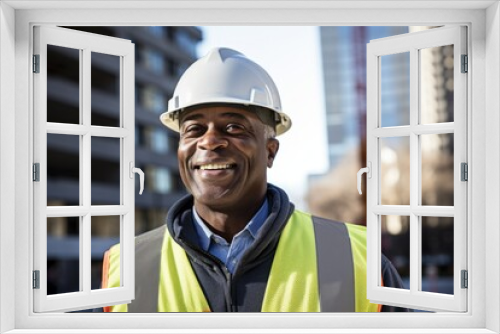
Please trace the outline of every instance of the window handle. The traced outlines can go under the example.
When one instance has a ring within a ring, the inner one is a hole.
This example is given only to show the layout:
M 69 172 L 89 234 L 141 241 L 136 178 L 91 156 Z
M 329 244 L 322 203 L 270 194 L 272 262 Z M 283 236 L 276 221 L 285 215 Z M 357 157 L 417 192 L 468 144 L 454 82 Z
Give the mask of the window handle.
M 144 172 L 139 168 L 134 167 L 134 163 L 131 161 L 129 164 L 130 178 L 133 179 L 134 177 L 134 173 L 135 173 L 139 174 L 140 180 L 140 189 L 139 193 L 141 196 L 144 188 Z
M 362 168 L 357 172 L 357 189 L 360 195 L 361 193 L 362 195 L 361 186 L 361 177 L 363 173 L 367 173 L 367 177 L 370 178 L 371 178 L 371 162 L 367 162 L 368 167 Z

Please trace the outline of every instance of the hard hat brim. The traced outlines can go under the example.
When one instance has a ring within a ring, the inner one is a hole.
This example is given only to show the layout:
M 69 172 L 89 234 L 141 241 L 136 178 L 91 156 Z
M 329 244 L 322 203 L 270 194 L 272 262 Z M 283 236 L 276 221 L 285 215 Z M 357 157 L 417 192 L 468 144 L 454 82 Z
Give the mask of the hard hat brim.
M 284 133 L 290 129 L 292 124 L 290 117 L 286 114 L 282 112 L 271 109 L 260 105 L 248 103 L 243 103 L 239 100 L 234 99 L 234 101 L 226 98 L 224 102 L 217 101 L 200 103 L 201 104 L 193 105 L 189 106 L 190 109 L 194 107 L 202 107 L 206 105 L 215 104 L 223 105 L 226 104 L 238 104 L 244 106 L 242 107 L 251 105 L 267 109 L 273 112 L 278 115 L 279 121 L 277 121 L 275 126 L 276 136 L 280 135 Z M 177 114 L 184 110 L 180 108 L 162 113 L 159 118 L 160 118 L 161 123 L 170 129 L 176 132 L 180 132 L 179 122 L 179 118 Z

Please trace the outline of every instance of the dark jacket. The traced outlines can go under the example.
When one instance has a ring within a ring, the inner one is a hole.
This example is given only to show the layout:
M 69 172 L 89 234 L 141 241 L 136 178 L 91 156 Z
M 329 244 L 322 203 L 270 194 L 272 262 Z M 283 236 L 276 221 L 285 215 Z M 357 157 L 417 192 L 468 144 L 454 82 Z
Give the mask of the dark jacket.
M 193 198 L 189 195 L 176 202 L 167 215 L 167 227 L 174 240 L 184 248 L 186 252 L 210 307 L 213 312 L 260 312 L 269 274 L 280 235 L 294 209 L 293 205 L 284 191 L 277 187 L 269 184 L 267 195 L 269 203 L 269 215 L 260 230 L 255 241 L 242 257 L 233 274 L 229 272 L 221 261 L 207 252 L 201 249 L 192 218 Z M 382 270 L 384 286 L 402 288 L 402 282 L 396 270 L 384 255 L 382 261 Z M 381 310 L 385 312 L 395 311 L 400 312 L 409 310 L 384 305 Z

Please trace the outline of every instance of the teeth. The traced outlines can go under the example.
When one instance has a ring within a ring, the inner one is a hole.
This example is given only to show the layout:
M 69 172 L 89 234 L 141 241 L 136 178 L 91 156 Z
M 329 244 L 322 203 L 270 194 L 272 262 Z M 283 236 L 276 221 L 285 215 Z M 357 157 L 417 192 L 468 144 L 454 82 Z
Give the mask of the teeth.
M 210 170 L 223 169 L 227 169 L 231 168 L 231 165 L 229 164 L 209 164 L 205 165 L 201 165 L 199 168 L 203 170 Z

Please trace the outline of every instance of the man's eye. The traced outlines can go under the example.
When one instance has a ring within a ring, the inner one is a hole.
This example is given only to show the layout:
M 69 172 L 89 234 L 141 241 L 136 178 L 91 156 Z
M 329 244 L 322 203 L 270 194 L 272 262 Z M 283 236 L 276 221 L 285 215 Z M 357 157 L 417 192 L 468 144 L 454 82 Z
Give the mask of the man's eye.
M 202 128 L 198 125 L 188 125 L 190 126 L 186 127 L 185 132 L 198 131 Z
M 189 125 L 184 128 L 183 133 L 184 134 L 195 134 L 200 132 L 201 130 L 202 132 L 202 127 L 200 125 L 194 124 L 193 125 Z
M 226 131 L 229 133 L 233 133 L 231 134 L 238 133 L 242 133 L 245 129 L 242 125 L 234 124 L 230 124 L 226 126 Z

